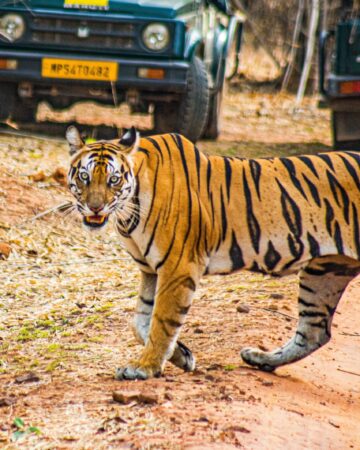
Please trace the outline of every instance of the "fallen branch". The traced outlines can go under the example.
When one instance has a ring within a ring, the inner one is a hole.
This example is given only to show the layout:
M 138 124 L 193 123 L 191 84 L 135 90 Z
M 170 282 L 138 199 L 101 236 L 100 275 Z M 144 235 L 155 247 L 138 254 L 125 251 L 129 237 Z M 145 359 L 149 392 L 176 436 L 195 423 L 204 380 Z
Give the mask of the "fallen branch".
M 334 422 L 329 419 L 328 422 L 329 424 L 336 428 L 340 428 L 340 425 Z
M 128 261 L 130 259 L 126 257 L 118 257 L 116 258 L 91 259 L 82 259 L 69 262 L 47 262 L 41 263 L 41 262 L 29 264 L 22 264 L 17 261 L 7 261 L 5 265 L 16 265 L 17 268 L 23 268 L 28 267 L 37 268 L 41 268 L 44 266 L 62 266 L 82 264 L 91 264 L 107 262 L 122 260 Z
M 356 337 L 360 337 L 360 333 L 350 333 L 342 332 L 339 334 L 346 336 Z
M 52 187 L 56 187 L 63 186 L 60 183 L 56 182 L 44 182 L 40 183 L 41 182 L 37 183 L 37 187 L 41 189 Z
M 50 135 L 44 136 L 44 134 L 41 135 L 36 133 L 37 132 L 32 133 L 28 133 L 24 131 L 19 130 L 18 126 L 16 126 L 7 122 L 6 125 L 11 128 L 11 130 L 5 129 L 0 126 L 0 135 L 12 136 L 17 137 L 21 137 L 43 141 L 48 143 L 50 141 L 48 140 L 62 144 L 64 143 L 64 140 L 55 137 Z M 41 122 L 34 124 L 34 126 L 38 125 L 39 127 L 41 124 Z
M 360 378 L 360 374 L 358 373 L 353 372 L 349 371 L 339 368 L 337 368 L 337 370 L 342 372 L 357 376 L 359 376 Z
M 255 307 L 256 309 L 260 309 L 265 311 L 280 315 L 293 320 L 297 320 L 298 319 L 285 313 L 279 312 L 279 311 L 268 308 L 260 307 Z
M 18 225 L 19 227 L 29 222 L 31 222 L 57 211 L 65 210 L 71 206 L 73 205 L 73 203 L 69 201 L 68 201 L 51 208 L 40 213 L 22 222 Z

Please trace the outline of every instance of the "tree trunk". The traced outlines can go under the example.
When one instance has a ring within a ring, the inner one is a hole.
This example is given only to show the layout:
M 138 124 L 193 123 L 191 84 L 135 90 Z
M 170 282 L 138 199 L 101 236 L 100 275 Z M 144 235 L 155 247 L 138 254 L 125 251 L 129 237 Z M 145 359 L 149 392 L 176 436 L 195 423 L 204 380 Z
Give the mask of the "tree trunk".
M 296 62 L 296 56 L 298 51 L 300 31 L 301 31 L 301 26 L 303 21 L 305 2 L 304 4 L 304 0 L 299 0 L 298 10 L 296 19 L 295 24 L 290 52 L 286 72 L 284 76 L 281 88 L 282 91 L 286 90 Z
M 319 0 L 312 0 L 311 5 L 311 13 L 309 26 L 308 39 L 306 51 L 305 59 L 296 98 L 296 107 L 300 106 L 304 96 L 308 79 L 313 58 L 315 45 L 316 41 L 316 35 L 319 19 Z

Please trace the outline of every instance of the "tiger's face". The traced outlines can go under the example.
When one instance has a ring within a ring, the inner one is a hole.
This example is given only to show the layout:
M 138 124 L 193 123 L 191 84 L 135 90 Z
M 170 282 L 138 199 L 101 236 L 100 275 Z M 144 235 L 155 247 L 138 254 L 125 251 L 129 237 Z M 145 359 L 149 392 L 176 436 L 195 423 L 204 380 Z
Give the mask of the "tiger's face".
M 77 129 L 72 126 L 67 130 L 66 137 L 70 147 L 70 153 L 73 157 L 68 175 L 68 186 L 76 201 L 77 208 L 82 215 L 84 225 L 91 228 L 101 228 L 107 223 L 110 215 L 114 213 L 122 219 L 126 219 L 127 206 L 134 195 L 136 186 L 136 180 L 132 168 L 132 154 L 136 152 L 139 138 L 138 134 L 134 128 L 126 132 L 120 140 L 108 141 L 100 141 L 89 144 L 84 143 Z

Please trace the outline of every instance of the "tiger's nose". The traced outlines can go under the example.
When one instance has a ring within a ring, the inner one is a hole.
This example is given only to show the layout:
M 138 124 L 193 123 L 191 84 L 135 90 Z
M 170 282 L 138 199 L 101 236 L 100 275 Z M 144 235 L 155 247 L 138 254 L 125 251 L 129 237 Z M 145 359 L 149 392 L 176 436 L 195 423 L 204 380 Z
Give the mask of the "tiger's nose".
M 89 206 L 89 207 L 93 213 L 94 212 L 96 214 L 100 212 L 104 207 L 106 205 L 102 204 L 98 206 Z

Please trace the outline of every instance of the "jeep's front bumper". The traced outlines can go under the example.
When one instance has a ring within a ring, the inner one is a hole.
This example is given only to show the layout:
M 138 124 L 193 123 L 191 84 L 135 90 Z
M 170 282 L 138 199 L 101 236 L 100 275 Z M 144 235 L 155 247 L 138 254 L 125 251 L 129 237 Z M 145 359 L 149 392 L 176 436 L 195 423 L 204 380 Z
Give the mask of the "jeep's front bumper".
M 73 60 L 86 60 L 116 62 L 118 65 L 118 80 L 114 81 L 114 85 L 118 91 L 134 88 L 140 91 L 157 91 L 160 93 L 181 93 L 186 90 L 189 65 L 186 61 L 138 58 L 120 57 L 102 58 L 97 55 L 81 54 L 83 55 L 55 52 L 49 53 L 18 50 L 11 50 L 0 49 L 0 61 L 5 60 L 11 60 L 13 63 L 11 68 L 4 69 L 0 67 L 0 81 L 23 82 L 29 82 L 38 85 L 64 86 L 75 85 L 87 86 L 94 89 L 108 88 L 110 83 L 106 81 L 97 81 L 80 79 L 75 79 L 47 78 L 42 76 L 42 58 L 55 58 Z M 162 69 L 164 74 L 162 79 L 143 78 L 139 76 L 139 69 Z

